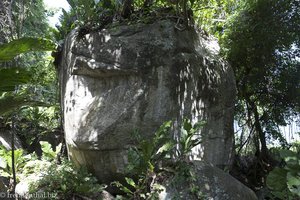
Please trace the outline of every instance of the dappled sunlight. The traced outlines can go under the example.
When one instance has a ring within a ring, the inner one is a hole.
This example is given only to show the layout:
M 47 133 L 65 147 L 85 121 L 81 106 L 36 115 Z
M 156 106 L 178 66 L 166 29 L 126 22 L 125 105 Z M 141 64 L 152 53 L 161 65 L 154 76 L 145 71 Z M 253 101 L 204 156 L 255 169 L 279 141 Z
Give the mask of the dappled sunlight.
M 258 0 L 245 2 L 237 0 L 221 1 L 181 0 L 143 1 L 127 0 L 36 0 L 32 1 L 16 0 L 0 0 L 0 198 L 29 199 L 35 198 L 56 199 L 156 199 L 219 200 L 296 199 L 300 198 L 299 153 L 300 61 L 299 37 L 300 27 L 300 5 L 298 0 Z M 50 4 L 63 8 L 52 9 Z
M 233 113 L 226 112 L 226 105 L 222 103 L 225 98 L 233 98 L 234 85 L 226 84 L 223 79 L 233 76 L 223 66 L 222 60 L 218 60 L 208 47 L 201 45 L 199 52 L 195 51 L 192 39 L 189 43 L 182 42 L 179 36 L 190 38 L 189 32 L 175 33 L 173 38 L 168 36 L 163 40 L 158 39 L 157 35 L 152 32 L 143 33 L 138 26 L 139 31 L 131 30 L 128 26 L 124 26 L 112 34 L 110 30 L 104 30 L 100 32 L 90 33 L 76 40 L 69 48 L 70 61 L 67 65 L 63 66 L 70 75 L 65 86 L 65 127 L 68 144 L 75 154 L 71 156 L 75 159 L 78 150 L 78 159 L 83 157 L 87 160 L 91 159 L 97 151 L 99 156 L 89 167 L 94 168 L 102 168 L 104 172 L 110 171 L 109 167 L 127 161 L 122 157 L 115 158 L 107 156 L 107 153 L 116 151 L 125 153 L 135 140 L 132 136 L 134 130 L 141 134 L 141 138 L 152 138 L 155 131 L 164 121 L 173 120 L 172 130 L 174 134 L 174 139 L 179 141 L 181 123 L 184 118 L 189 118 L 193 125 L 200 121 L 204 121 L 208 123 L 192 136 L 192 140 L 202 139 L 201 143 L 194 147 L 189 158 L 193 160 L 206 160 L 220 166 L 227 166 L 232 146 L 231 139 L 234 133 L 224 127 L 230 126 L 231 120 L 223 120 Z M 158 30 L 159 34 L 165 36 L 170 35 L 159 31 L 165 31 L 173 33 L 174 29 L 161 29 L 159 23 L 163 26 L 173 26 L 167 21 L 152 24 L 154 30 Z M 97 175 L 105 179 L 108 175 L 96 170 Z M 168 43 L 177 44 L 178 48 L 172 49 Z M 102 159 L 109 159 L 108 163 L 104 163 Z M 107 152 L 105 156 L 102 152 Z
M 182 58 L 182 67 L 179 74 L 179 83 L 176 89 L 178 109 L 180 113 L 179 121 L 185 116 L 189 116 L 193 123 L 193 124 L 200 121 L 205 121 L 208 123 L 193 137 L 202 139 L 202 143 L 193 148 L 190 158 L 192 160 L 207 160 L 219 166 L 230 164 L 225 161 L 232 157 L 233 140 L 229 138 L 233 136 L 233 128 L 226 128 L 232 126 L 233 114 L 232 109 L 233 109 L 235 89 L 233 88 L 227 93 L 228 87 L 224 81 L 224 77 L 231 73 L 225 65 L 214 53 L 210 54 L 210 46 L 205 50 L 201 49 L 201 52 L 205 51 L 204 56 L 200 55 L 201 67 L 191 66 L 189 62 L 193 61 L 189 54 L 181 54 Z M 227 103 L 223 101 L 231 102 L 229 108 L 226 107 Z M 228 121 L 224 121 L 225 116 L 228 116 Z M 227 98 L 231 98 L 231 101 L 226 100 Z M 176 131 L 175 135 L 179 133 Z

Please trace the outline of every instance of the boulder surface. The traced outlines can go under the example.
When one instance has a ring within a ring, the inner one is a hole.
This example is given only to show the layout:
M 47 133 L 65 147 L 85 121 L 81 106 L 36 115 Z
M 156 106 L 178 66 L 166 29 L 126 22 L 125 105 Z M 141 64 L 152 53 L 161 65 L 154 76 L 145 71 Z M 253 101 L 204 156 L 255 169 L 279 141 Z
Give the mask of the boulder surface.
M 198 132 L 197 137 L 201 137 L 202 143 L 193 149 L 192 160 L 204 160 L 222 168 L 230 166 L 233 152 L 233 117 L 235 93 L 235 80 L 231 67 L 218 56 L 218 46 L 216 41 L 205 36 L 193 28 L 180 31 L 175 28 L 176 22 L 168 20 L 161 20 L 151 24 L 138 23 L 129 25 L 121 25 L 79 36 L 77 29 L 70 33 L 65 42 L 63 49 L 62 58 L 58 69 L 61 86 L 61 92 L 64 117 L 64 128 L 69 157 L 79 165 L 86 165 L 101 181 L 110 181 L 122 174 L 127 162 L 127 150 L 133 143 L 132 133 L 137 129 L 143 138 L 152 137 L 156 129 L 164 122 L 168 120 L 174 120 L 174 137 L 178 137 L 179 129 L 182 119 L 186 117 L 194 123 L 203 119 L 207 124 Z
M 209 200 L 257 200 L 256 194 L 251 190 L 227 173 L 209 164 L 202 161 L 194 161 L 190 166 L 194 173 L 194 185 L 187 181 L 182 180 L 183 182 L 175 184 L 172 184 L 172 179 L 169 179 L 165 185 L 164 183 L 163 189 L 159 196 L 159 200 L 185 199 L 192 200 L 202 199 Z

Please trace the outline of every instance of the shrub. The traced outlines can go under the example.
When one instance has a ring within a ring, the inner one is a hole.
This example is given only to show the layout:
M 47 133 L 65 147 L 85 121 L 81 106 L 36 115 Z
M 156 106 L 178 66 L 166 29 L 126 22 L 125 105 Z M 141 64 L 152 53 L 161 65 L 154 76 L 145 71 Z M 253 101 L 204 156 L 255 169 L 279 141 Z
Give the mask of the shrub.
M 31 185 L 30 189 L 30 193 L 43 192 L 55 194 L 58 199 L 71 199 L 74 195 L 83 196 L 93 197 L 94 200 L 100 192 L 101 193 L 106 186 L 98 184 L 97 179 L 90 174 L 84 167 L 78 168 L 70 161 L 64 159 L 60 165 L 53 163 L 45 170 L 43 175 L 41 179 L 35 183 Z
M 129 150 L 127 171 L 128 169 L 128 176 L 134 177 L 136 178 L 125 178 L 125 185 L 119 182 L 115 182 L 112 184 L 123 190 L 129 198 L 138 199 L 158 199 L 158 195 L 164 188 L 159 182 L 168 176 L 173 176 L 173 182 L 179 183 L 182 178 L 188 181 L 191 186 L 191 193 L 196 193 L 195 180 L 192 176 L 194 174 L 188 161 L 188 157 L 192 150 L 197 145 L 202 141 L 196 135 L 199 130 L 204 124 L 201 122 L 194 125 L 187 119 L 183 119 L 181 130 L 177 140 L 175 140 L 172 131 L 172 122 L 170 121 L 165 122 L 156 132 L 154 138 L 145 140 L 141 139 L 139 134 L 135 134 L 137 138 L 138 144 Z
M 269 173 L 268 177 L 267 178 L 267 185 L 271 190 L 272 195 L 280 199 L 296 199 L 300 197 L 300 161 L 299 163 L 300 157 L 300 153 L 296 147 L 294 151 L 283 149 L 279 150 L 280 158 L 284 161 L 284 165 L 281 167 L 277 167 Z

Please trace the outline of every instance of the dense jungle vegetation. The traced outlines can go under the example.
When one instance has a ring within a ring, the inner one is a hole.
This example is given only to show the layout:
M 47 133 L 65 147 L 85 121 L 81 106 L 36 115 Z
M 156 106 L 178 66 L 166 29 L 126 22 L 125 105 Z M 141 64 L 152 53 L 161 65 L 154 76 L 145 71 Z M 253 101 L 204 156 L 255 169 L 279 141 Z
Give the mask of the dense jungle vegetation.
M 68 0 L 70 11 L 62 10 L 60 24 L 53 28 L 48 23 L 47 17 L 55 13 L 51 10 L 46 10 L 43 0 L 0 0 L 0 134 L 8 134 L 12 141 L 9 147 L 3 144 L 0 148 L 0 191 L 5 190 L 14 195 L 16 184 L 25 179 L 29 183 L 31 192 L 42 190 L 55 193 L 59 199 L 84 198 L 96 199 L 105 186 L 83 168 L 77 169 L 73 163 L 67 160 L 63 132 L 61 111 L 59 103 L 59 85 L 54 60 L 58 54 L 64 39 L 72 29 L 79 28 L 81 35 L 113 25 L 135 23 L 151 23 L 158 19 L 171 17 L 176 20 L 176 27 L 180 32 L 195 26 L 199 26 L 203 33 L 217 38 L 221 48 L 220 55 L 229 62 L 235 73 L 237 89 L 235 120 L 238 127 L 235 143 L 236 153 L 234 167 L 228 172 L 266 199 L 300 199 L 300 141 L 288 142 L 279 126 L 285 126 L 292 122 L 299 124 L 300 98 L 300 1 L 296 0 L 149 0 L 123 0 L 119 1 L 109 0 Z M 155 138 L 146 145 L 154 147 L 151 152 L 164 148 L 153 160 L 151 155 L 146 155 L 137 148 L 132 150 L 140 161 L 139 165 L 131 162 L 129 168 L 140 172 L 141 178 L 139 182 L 126 178 L 129 188 L 117 182 L 113 183 L 124 192 L 124 196 L 118 198 L 145 199 L 154 198 L 157 191 L 148 191 L 145 183 L 157 159 L 163 159 L 174 143 L 161 136 L 168 130 L 169 125 L 167 121 L 158 131 Z M 186 137 L 178 144 L 182 147 L 180 161 L 199 141 L 191 140 L 194 132 L 198 129 L 198 125 L 192 126 L 187 119 L 185 123 Z M 14 137 L 20 138 L 22 149 L 17 149 Z

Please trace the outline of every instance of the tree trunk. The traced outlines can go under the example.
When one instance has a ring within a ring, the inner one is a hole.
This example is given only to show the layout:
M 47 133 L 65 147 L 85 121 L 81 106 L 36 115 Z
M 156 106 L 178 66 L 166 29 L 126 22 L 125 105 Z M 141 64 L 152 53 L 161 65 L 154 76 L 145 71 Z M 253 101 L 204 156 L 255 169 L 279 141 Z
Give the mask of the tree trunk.
M 15 194 L 15 190 L 17 182 L 16 179 L 15 161 L 15 125 L 14 118 L 13 116 L 12 129 L 12 139 L 11 143 L 12 149 L 12 158 L 11 156 L 12 164 L 12 168 L 13 180 L 12 193 Z
M 123 0 L 122 8 L 121 12 L 121 16 L 126 19 L 130 17 L 130 16 L 133 12 L 134 11 L 133 0 Z
M 248 101 L 252 111 L 254 115 L 254 123 L 255 129 L 257 133 L 261 144 L 261 148 L 260 152 L 262 157 L 265 158 L 267 155 L 268 151 L 266 142 L 266 138 L 265 133 L 262 128 L 260 121 L 259 113 L 258 112 L 257 107 L 254 102 L 249 99 L 251 98 L 248 98 L 247 101 Z

